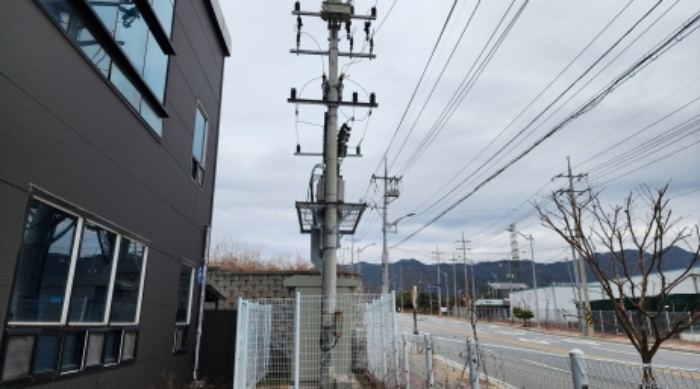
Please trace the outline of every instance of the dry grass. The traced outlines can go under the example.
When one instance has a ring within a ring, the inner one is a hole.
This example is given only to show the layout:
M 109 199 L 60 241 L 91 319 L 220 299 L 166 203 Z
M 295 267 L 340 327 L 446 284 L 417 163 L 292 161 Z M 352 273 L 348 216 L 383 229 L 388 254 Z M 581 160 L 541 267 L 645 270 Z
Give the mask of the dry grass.
M 219 243 L 215 246 L 210 259 L 210 266 L 213 266 L 240 272 L 277 271 L 307 271 L 315 269 L 308 259 L 302 257 L 298 254 L 288 253 L 283 253 L 265 257 L 259 248 L 245 241 L 231 239 L 225 242 Z

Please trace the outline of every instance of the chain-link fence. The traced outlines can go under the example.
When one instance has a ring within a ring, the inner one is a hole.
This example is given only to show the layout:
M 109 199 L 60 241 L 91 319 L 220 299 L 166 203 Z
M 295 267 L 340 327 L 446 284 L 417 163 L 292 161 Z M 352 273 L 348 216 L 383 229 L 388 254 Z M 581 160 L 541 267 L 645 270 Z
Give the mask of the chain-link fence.
M 379 386 L 394 388 L 399 387 L 399 356 L 394 295 L 363 295 L 351 294 L 337 295 L 332 327 L 323 329 L 322 312 L 325 301 L 323 296 L 297 294 L 296 298 L 239 300 L 234 378 L 234 388 L 318 388 L 323 373 L 328 372 L 334 387 Z
M 534 317 L 531 321 L 531 325 L 536 325 L 539 318 L 541 327 L 546 328 L 558 328 L 570 330 L 581 330 L 581 322 L 577 312 L 560 309 L 542 309 L 538 311 L 533 310 Z M 614 311 L 608 310 L 591 310 L 595 331 L 599 333 L 616 334 L 624 334 L 622 327 L 619 323 Z M 663 311 L 658 315 L 656 322 L 662 332 L 666 331 L 677 322 L 684 323 L 690 323 L 694 316 L 688 312 Z M 480 320 L 484 321 L 511 322 L 519 320 L 512 317 L 508 309 L 498 308 L 480 307 L 477 311 Z M 677 338 L 684 341 L 700 342 L 700 320 L 683 332 L 679 334 Z M 634 325 L 638 327 L 637 312 L 628 310 Z M 647 331 L 651 332 L 652 324 L 650 318 L 645 318 L 642 322 L 646 327 Z M 464 311 L 457 311 L 461 316 Z
M 596 389 L 673 389 L 677 388 L 700 389 L 700 370 L 614 361 L 586 357 L 581 351 L 573 350 L 567 355 L 486 344 L 478 344 L 470 339 L 464 340 L 449 339 L 427 335 L 411 335 L 404 333 L 402 337 L 402 347 L 401 365 L 403 369 L 400 388 L 413 389 L 431 388 L 458 389 L 462 388 L 535 389 L 587 388 Z
M 656 365 L 647 365 L 636 363 L 629 363 L 591 358 L 582 358 L 588 386 L 591 389 L 672 389 L 681 388 L 696 389 L 700 388 L 700 369 L 685 369 Z

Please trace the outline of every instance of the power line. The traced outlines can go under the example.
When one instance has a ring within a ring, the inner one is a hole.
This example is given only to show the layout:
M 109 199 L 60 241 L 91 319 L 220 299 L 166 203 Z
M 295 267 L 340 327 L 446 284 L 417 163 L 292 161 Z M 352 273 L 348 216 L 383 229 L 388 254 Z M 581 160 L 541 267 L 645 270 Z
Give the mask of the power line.
M 437 216 L 432 219 L 425 225 L 409 235 L 397 244 L 398 245 L 410 239 L 423 230 L 438 220 L 462 202 L 471 196 L 510 167 L 521 159 L 554 134 L 564 128 L 571 122 L 580 116 L 594 109 L 602 100 L 632 77 L 632 76 L 646 67 L 653 60 L 662 55 L 673 47 L 681 40 L 692 33 L 697 30 L 697 26 L 693 27 L 700 19 L 700 13 L 692 17 L 685 23 L 661 42 L 652 50 L 608 84 L 608 86 L 598 93 L 585 104 L 554 127 L 530 146 L 479 184 L 471 191 L 456 202 L 449 206 Z
M 440 42 L 444 32 L 450 20 L 458 0 L 455 0 L 452 6 L 444 23 L 439 36 L 436 42 L 417 84 L 407 105 L 405 109 L 401 119 L 392 137 L 388 146 L 383 155 L 375 171 L 376 174 L 381 166 L 381 162 L 386 158 L 389 151 L 403 122 L 410 107 L 415 97 L 420 86 L 431 61 Z

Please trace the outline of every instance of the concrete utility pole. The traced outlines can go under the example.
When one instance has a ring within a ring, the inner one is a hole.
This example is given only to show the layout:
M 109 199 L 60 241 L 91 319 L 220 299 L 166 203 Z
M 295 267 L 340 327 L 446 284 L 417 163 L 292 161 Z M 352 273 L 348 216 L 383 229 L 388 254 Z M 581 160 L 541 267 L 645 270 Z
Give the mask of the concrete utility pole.
M 372 181 L 383 180 L 382 229 L 383 242 L 382 257 L 382 264 L 381 273 L 382 285 L 381 294 L 389 294 L 389 270 L 388 268 L 389 258 L 387 242 L 387 233 L 390 227 L 396 226 L 399 220 L 409 216 L 413 216 L 415 214 L 410 214 L 400 218 L 392 223 L 387 222 L 388 214 L 388 204 L 399 196 L 399 185 L 401 178 L 399 177 L 389 177 L 388 174 L 387 160 L 385 156 L 384 161 L 384 176 L 372 176 Z
M 453 293 L 454 298 L 453 299 L 454 315 L 458 316 L 458 299 L 457 294 L 456 273 L 456 261 L 457 259 L 455 254 L 453 251 L 453 259 L 452 257 L 453 265 L 453 289 L 454 295 Z
M 449 290 L 448 273 L 446 272 L 442 272 L 443 275 L 445 280 L 446 294 L 446 316 L 450 316 L 449 309 L 450 304 L 449 303 L 450 294 L 449 296 Z
M 289 51 L 296 54 L 327 55 L 329 63 L 329 74 L 327 79 L 323 74 L 323 98 L 319 100 L 297 98 L 296 89 L 292 89 L 289 102 L 295 104 L 317 104 L 327 106 L 324 134 L 323 153 L 302 153 L 299 144 L 295 155 L 314 156 L 322 156 L 324 161 L 323 192 L 315 203 L 297 202 L 301 232 L 312 234 L 312 261 L 320 255 L 322 259 L 322 325 L 319 344 L 322 354 L 320 370 L 320 388 L 330 388 L 334 386 L 334 374 L 332 352 L 340 333 L 338 320 L 340 316 L 336 315 L 337 259 L 337 252 L 340 234 L 354 235 L 357 224 L 366 205 L 345 203 L 339 195 L 339 158 L 347 157 L 347 143 L 351 130 L 345 123 L 339 134 L 338 127 L 338 109 L 340 105 L 371 108 L 377 106 L 374 93 L 369 96 L 370 103 L 358 103 L 357 93 L 353 93 L 352 101 L 342 101 L 343 75 L 339 75 L 339 56 L 366 58 L 372 58 L 373 38 L 370 42 L 370 54 L 352 53 L 352 44 L 350 53 L 339 53 L 339 33 L 342 23 L 346 23 L 346 31 L 350 34 L 351 19 L 366 19 L 365 31 L 369 42 L 369 21 L 376 19 L 376 8 L 372 9 L 371 16 L 354 15 L 354 9 L 350 3 L 337 0 L 327 0 L 322 2 L 321 12 L 311 12 L 301 11 L 299 1 L 295 3 L 293 15 L 297 16 L 297 48 Z M 321 17 L 327 23 L 329 34 L 329 47 L 327 52 L 299 49 L 303 16 Z M 354 215 L 355 224 L 351 228 L 339 222 L 339 211 L 342 215 L 341 222 L 350 214 Z
M 437 282 L 438 302 L 437 300 L 438 306 L 438 317 L 442 317 L 441 302 L 441 292 L 440 271 L 440 255 L 444 253 L 439 251 L 439 247 L 437 245 L 436 247 L 436 251 L 432 252 L 432 253 L 436 255 L 437 263 L 438 261 L 437 272 Z
M 456 243 L 461 243 L 461 248 L 463 256 L 464 263 L 465 269 L 464 267 L 465 273 L 465 293 L 468 293 L 467 280 L 467 272 L 466 268 L 467 262 L 466 251 L 471 249 L 466 248 L 466 244 L 471 242 L 469 240 L 465 240 L 464 236 L 464 232 L 462 232 L 462 236 L 461 240 L 456 241 Z M 472 294 L 471 298 L 476 299 L 475 285 L 474 263 L 472 259 L 471 263 L 472 271 L 471 280 Z
M 572 252 L 575 266 L 578 271 L 578 275 L 580 280 L 579 289 L 578 313 L 579 319 L 583 321 L 582 327 L 585 336 L 594 336 L 594 328 L 592 320 L 587 320 L 591 314 L 591 310 L 585 263 L 583 259 L 577 255 L 576 250 L 572 244 Z M 568 170 L 566 175 L 559 175 L 554 178 L 564 177 L 568 178 L 569 184 L 568 195 L 572 210 L 572 215 L 576 221 L 579 217 L 579 211 L 576 205 L 574 185 L 573 178 L 583 178 L 586 174 L 573 175 L 571 169 L 570 160 L 567 156 L 567 164 Z M 573 231 L 575 240 L 580 238 L 577 231 Z M 583 299 L 583 307 L 581 307 L 581 296 Z

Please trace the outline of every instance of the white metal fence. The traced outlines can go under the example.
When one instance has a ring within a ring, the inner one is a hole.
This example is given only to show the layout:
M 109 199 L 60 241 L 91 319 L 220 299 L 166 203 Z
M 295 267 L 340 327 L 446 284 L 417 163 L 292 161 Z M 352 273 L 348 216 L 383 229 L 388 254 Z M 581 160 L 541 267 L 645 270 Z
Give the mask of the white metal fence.
M 297 294 L 295 298 L 239 300 L 233 388 L 319 388 L 322 364 L 331 359 L 333 368 L 332 373 L 334 385 L 353 387 L 359 385 L 373 387 L 380 385 L 389 388 L 399 387 L 399 352 L 394 295 L 336 295 L 336 322 L 329 352 L 323 351 L 321 347 L 323 297 Z
M 586 357 L 581 351 L 573 350 L 568 355 L 484 344 L 477 344 L 470 339 L 464 340 L 447 339 L 428 335 L 411 335 L 404 333 L 402 337 L 401 378 L 399 387 L 408 389 L 437 388 L 456 388 L 541 389 L 583 388 L 598 389 L 700 389 L 700 370 L 606 360 Z

